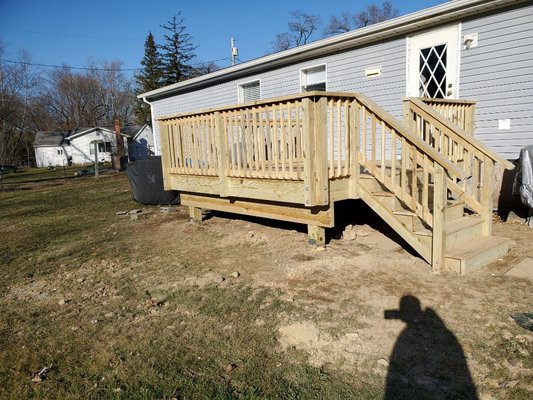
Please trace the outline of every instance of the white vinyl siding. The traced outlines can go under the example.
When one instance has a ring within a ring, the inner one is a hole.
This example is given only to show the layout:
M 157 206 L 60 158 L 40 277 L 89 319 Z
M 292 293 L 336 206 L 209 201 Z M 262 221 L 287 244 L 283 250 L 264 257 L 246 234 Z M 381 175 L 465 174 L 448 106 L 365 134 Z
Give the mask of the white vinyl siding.
M 261 96 L 260 95 L 260 80 L 255 80 L 255 81 L 243 83 L 238 86 L 238 91 L 239 103 L 243 103 L 251 101 L 260 100 Z

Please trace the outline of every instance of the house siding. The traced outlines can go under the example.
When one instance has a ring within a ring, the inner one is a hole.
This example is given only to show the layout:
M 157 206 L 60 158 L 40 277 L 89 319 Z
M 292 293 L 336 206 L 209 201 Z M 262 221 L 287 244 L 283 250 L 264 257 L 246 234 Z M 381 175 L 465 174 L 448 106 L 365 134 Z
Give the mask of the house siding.
M 521 8 L 502 10 L 495 14 L 481 16 L 464 21 L 462 27 L 462 36 L 473 33 L 478 33 L 478 46 L 470 49 L 462 49 L 460 71 L 460 92 L 461 98 L 477 100 L 476 115 L 475 136 L 484 143 L 504 157 L 511 160 L 516 159 L 522 147 L 533 142 L 533 6 L 529 5 Z M 511 119 L 510 130 L 498 130 L 499 119 Z
M 238 103 L 238 84 L 258 79 L 261 81 L 261 97 L 264 99 L 293 94 L 300 92 L 300 69 L 321 64 L 327 64 L 327 91 L 358 92 L 366 94 L 388 111 L 400 119 L 402 112 L 401 98 L 405 95 L 405 50 L 406 38 L 402 38 L 385 42 L 295 64 L 274 70 L 230 81 L 192 92 L 181 94 L 153 102 L 153 110 L 155 119 L 174 114 L 230 105 Z M 365 77 L 365 69 L 378 66 L 382 67 L 382 76 L 371 78 Z M 153 130 L 158 154 L 160 154 L 158 126 Z
M 70 147 L 73 164 L 90 164 L 94 163 L 94 154 L 90 154 L 90 149 L 95 146 L 89 142 L 96 140 L 101 140 L 105 142 L 111 142 L 113 150 L 116 148 L 116 137 L 113 131 L 100 130 L 100 134 L 98 137 L 95 131 L 93 131 L 70 140 Z M 98 152 L 98 160 L 101 162 L 111 162 L 111 153 Z
M 68 152 L 66 148 L 69 147 L 62 147 L 58 146 L 56 147 L 51 147 L 48 146 L 44 147 L 35 147 L 35 152 L 36 166 L 38 167 L 61 166 L 66 165 L 68 161 L 67 160 Z M 58 150 L 63 150 L 63 154 L 58 154 Z

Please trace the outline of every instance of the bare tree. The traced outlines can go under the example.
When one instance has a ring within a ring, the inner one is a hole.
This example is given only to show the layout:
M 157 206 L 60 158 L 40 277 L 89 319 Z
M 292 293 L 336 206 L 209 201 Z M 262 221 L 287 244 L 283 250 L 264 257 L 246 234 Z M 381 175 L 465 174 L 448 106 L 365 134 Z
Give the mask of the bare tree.
M 112 126 L 114 118 L 119 117 L 125 124 L 132 119 L 132 108 L 134 99 L 131 81 L 125 77 L 121 69 L 122 63 L 117 61 L 105 62 L 89 65 L 88 70 L 82 73 L 76 72 L 67 66 L 54 70 L 49 74 L 46 88 L 41 93 L 38 100 L 41 107 L 41 116 L 46 116 L 52 121 L 47 124 L 52 125 L 54 129 L 72 129 L 80 127 L 97 126 Z
M 38 74 L 31 66 L 31 56 L 26 50 L 20 50 L 16 61 L 9 63 L 0 60 L 0 163 L 11 163 L 24 158 L 29 159 L 32 147 L 34 128 L 32 114 L 32 102 L 40 81 Z M 0 59 L 5 48 L 0 42 Z
M 201 76 L 221 69 L 221 67 L 214 62 L 210 61 L 211 62 L 203 62 L 195 65 L 192 72 L 192 77 Z
M 328 24 L 324 30 L 324 36 L 329 36 L 346 32 L 356 29 L 361 28 L 380 22 L 394 18 L 399 15 L 398 9 L 394 8 L 390 1 L 386 1 L 382 3 L 381 7 L 374 4 L 367 6 L 366 10 L 357 13 L 353 15 L 347 12 L 343 12 L 339 17 L 335 16 L 332 16 Z
M 272 49 L 274 53 L 303 45 L 309 42 L 312 36 L 320 26 L 320 15 L 307 14 L 299 10 L 293 10 L 289 15 L 293 18 L 288 24 L 288 32 L 284 32 L 276 35 L 274 40 L 272 43 Z

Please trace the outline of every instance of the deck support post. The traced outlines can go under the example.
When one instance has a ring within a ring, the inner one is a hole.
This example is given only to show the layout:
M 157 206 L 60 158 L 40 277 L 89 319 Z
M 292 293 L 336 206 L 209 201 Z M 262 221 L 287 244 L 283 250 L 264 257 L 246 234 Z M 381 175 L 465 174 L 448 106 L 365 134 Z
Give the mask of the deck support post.
M 197 222 L 201 222 L 202 220 L 202 209 L 197 207 L 191 206 L 189 206 L 189 213 L 191 220 Z
M 445 182 L 445 175 L 443 167 L 435 162 L 433 209 L 433 223 L 431 264 L 433 273 L 440 273 L 444 270 L 445 256 L 444 254 L 445 250 L 446 226 L 445 210 L 447 199 L 447 188 Z
M 309 223 L 308 228 L 308 241 L 309 245 L 319 247 L 325 247 L 326 242 L 325 237 L 325 228 L 321 227 L 322 226 L 310 225 Z

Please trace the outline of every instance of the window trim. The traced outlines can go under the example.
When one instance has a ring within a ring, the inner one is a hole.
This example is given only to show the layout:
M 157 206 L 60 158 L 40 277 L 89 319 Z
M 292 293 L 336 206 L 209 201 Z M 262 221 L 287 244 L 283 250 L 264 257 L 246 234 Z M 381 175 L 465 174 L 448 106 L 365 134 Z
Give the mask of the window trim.
M 244 98 L 244 90 L 243 86 L 249 85 L 256 82 L 259 84 L 259 99 L 256 100 L 261 100 L 262 98 L 262 88 L 261 79 L 254 79 L 252 80 L 238 83 L 237 86 L 238 103 L 241 104 L 241 103 L 245 103 Z
M 300 82 L 299 80 L 300 93 L 305 93 L 304 88 L 303 81 L 304 71 L 319 67 L 324 67 L 325 77 L 324 84 L 325 82 L 325 89 L 327 92 L 328 88 L 328 64 L 326 63 L 320 63 L 322 64 L 318 64 L 304 67 L 299 69 L 299 76 Z

